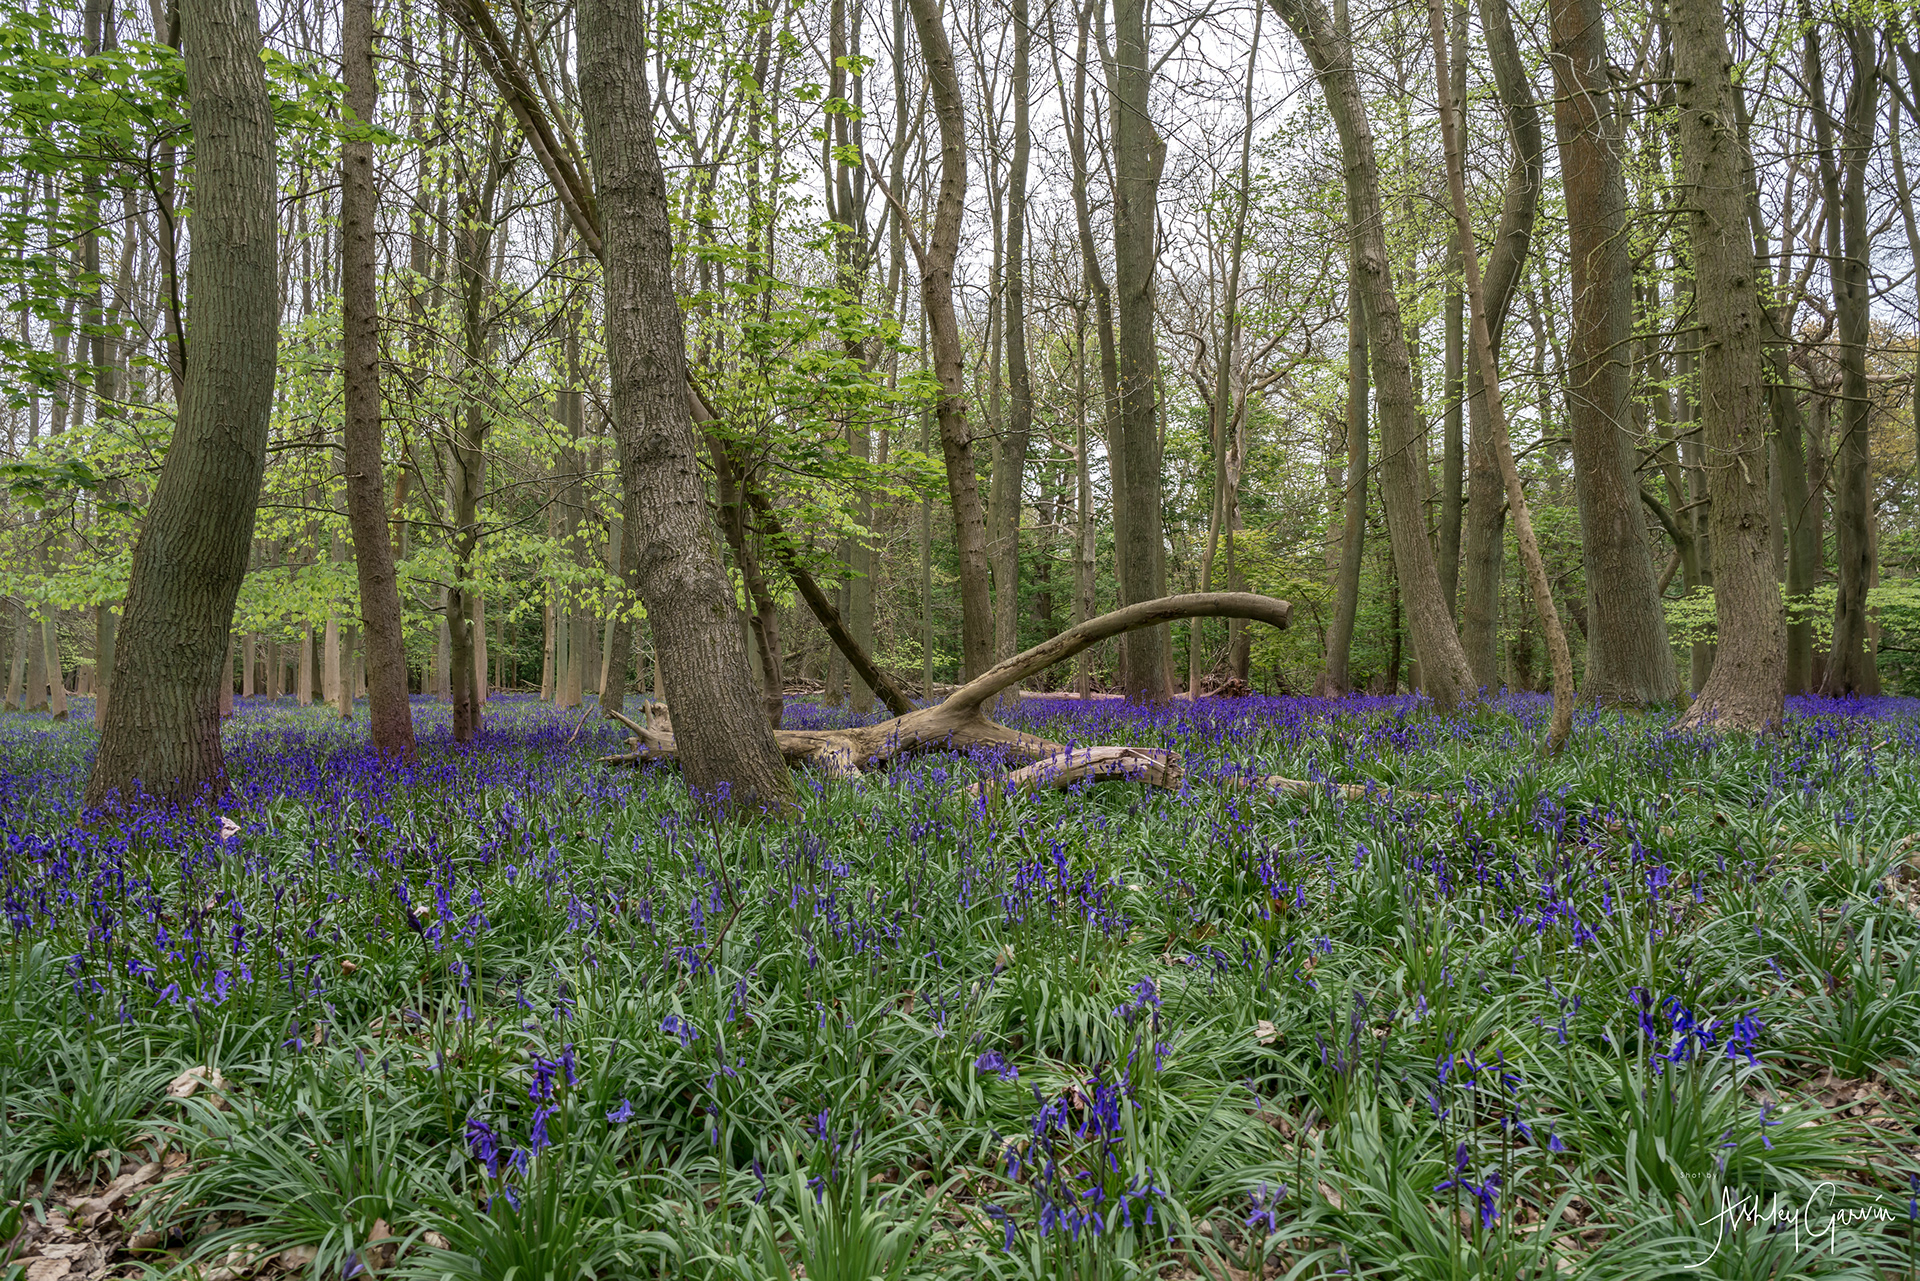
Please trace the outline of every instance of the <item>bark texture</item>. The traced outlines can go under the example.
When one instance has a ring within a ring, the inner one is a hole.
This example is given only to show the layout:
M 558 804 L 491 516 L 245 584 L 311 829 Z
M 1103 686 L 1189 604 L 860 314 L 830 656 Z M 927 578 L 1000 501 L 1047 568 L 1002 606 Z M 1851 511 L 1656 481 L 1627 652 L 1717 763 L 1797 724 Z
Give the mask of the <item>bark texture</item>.
M 1489 337 L 1496 357 L 1501 350 L 1504 325 L 1530 250 L 1544 166 L 1541 124 L 1504 0 L 1483 0 L 1480 6 L 1489 60 L 1512 145 L 1499 225 L 1482 268 Z M 1477 687 L 1491 689 L 1500 686 L 1499 621 L 1506 515 L 1505 484 L 1481 392 L 1483 373 L 1467 342 L 1465 394 L 1469 421 L 1467 497 L 1463 536 L 1463 574 L 1459 605 L 1461 639 Z
M 1362 559 L 1364 554 L 1369 455 L 1367 338 L 1364 308 L 1356 273 L 1350 278 L 1348 304 L 1348 386 L 1346 412 L 1347 463 L 1343 522 L 1333 615 L 1328 630 L 1325 664 L 1317 693 L 1323 697 L 1341 697 L 1351 692 L 1350 657 L 1358 605 Z
M 1398 579 L 1420 665 L 1422 687 L 1440 709 L 1450 709 L 1471 695 L 1476 685 L 1441 587 L 1423 512 L 1424 479 L 1416 466 L 1425 426 L 1413 393 L 1410 359 L 1386 245 L 1373 138 L 1354 67 L 1351 43 L 1335 27 L 1321 0 L 1268 0 L 1300 42 L 1314 68 L 1341 141 L 1349 225 L 1365 301 L 1382 438 L 1381 484 Z
M 1013 0 L 1013 69 L 1011 87 L 1014 137 L 1008 184 L 1003 312 L 1010 402 L 1007 428 L 996 444 L 991 483 L 992 554 L 995 595 L 996 658 L 1010 658 L 1018 649 L 1020 534 L 1024 494 L 1024 472 L 1030 447 L 1033 413 L 1033 398 L 1028 355 L 1025 303 L 1027 196 L 1030 149 L 1030 32 L 1027 0 Z
M 1167 148 L 1150 119 L 1150 58 L 1145 0 L 1114 0 L 1115 40 L 1109 87 L 1114 176 L 1113 237 L 1118 380 L 1117 446 L 1124 463 L 1114 481 L 1114 504 L 1128 509 L 1118 567 L 1119 593 L 1122 605 L 1159 598 L 1163 589 L 1160 446 L 1158 432 L 1155 279 L 1158 188 Z M 1169 637 L 1161 628 L 1133 633 L 1122 653 L 1119 674 L 1121 690 L 1129 699 L 1158 703 L 1171 697 Z
M 615 431 L 622 441 L 623 482 L 634 500 L 639 545 L 633 577 L 652 625 L 657 665 L 670 703 L 681 708 L 681 751 L 689 787 L 719 805 L 787 812 L 795 806 L 793 784 L 757 699 L 733 601 L 733 588 L 715 553 L 688 402 L 684 328 L 672 280 L 672 241 L 663 176 L 652 132 L 646 65 L 645 17 L 635 8 L 613 0 L 584 0 L 580 7 L 580 97 L 604 221 L 607 339 Z
M 1832 639 L 1822 692 L 1830 695 L 1879 693 L 1879 680 L 1868 640 L 1866 596 L 1873 570 L 1870 424 L 1874 406 L 1865 363 L 1870 323 L 1870 299 L 1867 171 L 1877 113 L 1876 35 L 1855 21 L 1842 22 L 1839 30 L 1850 64 L 1849 88 L 1840 121 L 1833 121 L 1827 102 L 1818 26 L 1809 20 L 1805 37 L 1825 200 L 1829 267 L 1839 339 L 1840 389 L 1839 437 L 1834 448 L 1834 501 L 1837 583 Z M 1836 122 L 1839 134 L 1839 156 L 1833 146 Z
M 910 0 L 910 9 L 927 70 L 940 138 L 940 180 L 932 229 L 921 264 L 922 292 L 936 379 L 941 390 L 936 415 L 954 521 L 962 618 L 962 656 L 966 676 L 975 677 L 992 665 L 993 637 L 986 530 L 966 411 L 963 343 L 953 303 L 953 272 L 958 253 L 966 184 L 966 142 L 962 94 L 951 48 L 940 20 L 938 0 Z
M 1678 726 L 1757 730 L 1777 725 L 1783 713 L 1785 643 L 1779 591 L 1769 545 L 1766 418 L 1761 352 L 1760 276 L 1744 208 L 1750 162 L 1738 138 L 1724 14 L 1719 0 L 1674 0 L 1670 8 L 1678 134 L 1686 192 L 1688 240 L 1694 275 L 1695 319 L 1700 331 L 1699 382 L 1706 487 L 1711 498 L 1710 546 L 1716 605 L 1716 650 L 1712 670 Z
M 1501 469 L 1509 507 L 1514 515 L 1518 542 L 1542 630 L 1547 639 L 1554 678 L 1553 713 L 1546 746 L 1548 753 L 1558 753 L 1569 735 L 1574 692 L 1570 648 L 1556 606 L 1511 447 L 1504 410 L 1498 363 L 1487 323 L 1485 293 L 1465 189 L 1464 162 L 1450 82 L 1447 42 L 1440 0 L 1429 0 L 1430 30 L 1434 49 L 1442 133 L 1471 317 L 1470 331 L 1476 362 L 1484 375 L 1482 393 L 1492 442 Z
M 365 658 L 371 741 L 376 750 L 410 761 L 416 754 L 416 740 L 408 697 L 402 614 L 392 542 L 385 507 L 376 285 L 376 203 L 371 136 L 349 136 L 342 142 L 341 267 L 343 374 L 343 460 L 347 510 L 359 588 L 362 645 Z M 373 0 L 346 0 L 343 12 L 342 48 L 346 111 L 359 126 L 372 126 L 377 93 L 373 62 Z
M 225 784 L 219 735 L 220 684 L 234 602 L 246 568 L 264 464 L 278 333 L 276 129 L 260 60 L 262 39 L 253 0 L 181 0 L 180 21 L 196 156 L 192 258 L 189 273 L 192 321 L 177 423 L 136 548 L 112 681 L 114 693 L 85 796 L 93 806 L 137 783 L 151 793 L 185 801 Z
M 1572 283 L 1572 327 L 1568 347 L 1568 409 L 1584 565 L 1588 587 L 1587 660 L 1582 696 L 1603 704 L 1635 706 L 1675 701 L 1680 690 L 1639 501 L 1629 427 L 1632 323 L 1632 273 L 1622 161 L 1624 137 L 1609 85 L 1604 7 L 1599 0 L 1553 0 L 1551 7 L 1552 68 L 1555 79 L 1555 122 L 1568 215 Z

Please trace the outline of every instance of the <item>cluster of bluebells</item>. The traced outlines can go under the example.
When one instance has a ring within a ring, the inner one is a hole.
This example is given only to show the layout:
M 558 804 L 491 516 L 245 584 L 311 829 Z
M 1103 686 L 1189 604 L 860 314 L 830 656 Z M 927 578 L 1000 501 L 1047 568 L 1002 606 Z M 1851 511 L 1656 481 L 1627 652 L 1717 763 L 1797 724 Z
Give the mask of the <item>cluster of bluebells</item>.
M 1017 1066 L 1010 1062 L 1001 1051 L 994 1050 L 983 1053 L 975 1060 L 974 1068 L 977 1073 L 995 1073 L 1002 1081 L 1013 1081 L 1018 1079 L 1019 1074 Z
M 1029 1123 L 1029 1136 L 1005 1142 L 1003 1174 L 1008 1182 L 1028 1188 L 1034 1215 L 1033 1226 L 1042 1239 L 1058 1232 L 1076 1243 L 1089 1233 L 1095 1237 L 1155 1225 L 1155 1200 L 1166 1197 L 1149 1165 L 1134 1166 L 1126 1151 L 1126 1111 L 1133 1106 L 1125 1076 L 1116 1081 L 1097 1071 L 1083 1085 L 1049 1099 L 1034 1087 L 1036 1110 Z M 1004 1230 L 1003 1248 L 1010 1252 L 1021 1229 L 1021 1221 L 1003 1206 L 989 1208 Z
M 1719 1048 L 1729 1061 L 1743 1056 L 1749 1067 L 1757 1063 L 1755 1048 L 1766 1025 L 1751 1011 L 1740 1013 L 1730 1025 L 1719 1019 L 1698 1016 L 1676 995 L 1658 1001 L 1641 986 L 1630 990 L 1628 999 L 1635 1012 L 1639 1031 L 1649 1046 L 1661 1047 L 1649 1054 L 1651 1065 L 1661 1070 L 1668 1064 L 1686 1064 Z
M 525 1146 L 509 1146 L 499 1128 L 477 1116 L 469 1116 L 464 1129 L 468 1151 L 498 1191 L 516 1210 L 521 1202 L 513 1181 L 525 1178 L 534 1157 L 554 1144 L 548 1124 L 559 1112 L 564 1092 L 578 1084 L 578 1060 L 573 1045 L 569 1043 L 555 1056 L 532 1054 L 528 1066 L 528 1098 L 534 1107 Z M 623 1100 L 622 1106 L 631 1117 L 631 1107 Z M 489 1190 L 489 1206 L 495 1192 Z
M 1470 1196 L 1477 1202 L 1481 1227 L 1490 1230 L 1497 1224 L 1499 1217 L 1499 1198 L 1503 1177 L 1499 1170 L 1491 1170 L 1477 1181 L 1469 1175 L 1471 1159 L 1467 1143 L 1463 1141 L 1457 1147 L 1450 1176 L 1435 1184 L 1433 1191 L 1439 1193 L 1455 1189 Z

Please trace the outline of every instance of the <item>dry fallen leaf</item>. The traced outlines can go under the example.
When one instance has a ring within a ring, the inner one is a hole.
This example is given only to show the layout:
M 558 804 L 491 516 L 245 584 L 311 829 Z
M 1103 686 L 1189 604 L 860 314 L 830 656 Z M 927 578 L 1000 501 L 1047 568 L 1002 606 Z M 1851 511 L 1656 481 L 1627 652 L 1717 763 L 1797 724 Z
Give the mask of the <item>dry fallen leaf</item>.
M 1271 1044 L 1279 1037 L 1276 1025 L 1269 1020 L 1258 1020 L 1253 1031 L 1257 1041 L 1264 1045 Z
M 309 1244 L 290 1248 L 280 1253 L 276 1260 L 281 1268 L 289 1272 L 297 1272 L 309 1266 L 317 1256 L 317 1248 Z
M 225 1078 L 218 1070 L 202 1065 L 187 1069 L 174 1078 L 167 1086 L 166 1093 L 170 1098 L 183 1099 L 191 1098 L 203 1086 L 208 1087 L 214 1097 L 214 1106 L 220 1110 L 228 1110 L 231 1106 L 223 1096 L 226 1088 Z

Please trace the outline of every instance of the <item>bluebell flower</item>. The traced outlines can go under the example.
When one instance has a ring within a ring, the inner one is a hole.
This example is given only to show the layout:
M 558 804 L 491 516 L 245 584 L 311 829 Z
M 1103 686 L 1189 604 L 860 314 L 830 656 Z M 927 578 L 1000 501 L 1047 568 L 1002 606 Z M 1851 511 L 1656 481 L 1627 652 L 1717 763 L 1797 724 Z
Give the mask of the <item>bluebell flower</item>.
M 1019 1074 L 1017 1067 L 1008 1061 L 1000 1051 L 988 1051 L 977 1058 L 974 1065 L 976 1073 L 996 1072 L 1001 1080 L 1008 1081 L 1016 1080 Z
M 1288 1188 L 1284 1183 L 1273 1189 L 1269 1189 L 1269 1185 L 1263 1181 L 1257 1190 L 1249 1194 L 1250 1212 L 1243 1221 L 1247 1228 L 1262 1227 L 1266 1235 L 1270 1236 L 1279 1232 L 1278 1214 L 1280 1202 L 1287 1194 Z

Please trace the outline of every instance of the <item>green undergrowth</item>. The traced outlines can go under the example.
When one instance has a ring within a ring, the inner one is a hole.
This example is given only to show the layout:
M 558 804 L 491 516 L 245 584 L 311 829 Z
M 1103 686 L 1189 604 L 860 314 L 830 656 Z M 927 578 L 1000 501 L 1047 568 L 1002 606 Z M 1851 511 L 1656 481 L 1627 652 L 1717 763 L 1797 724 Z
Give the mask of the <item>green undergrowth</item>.
M 795 823 L 720 825 L 702 817 L 670 771 L 606 771 L 607 736 L 535 707 L 505 708 L 477 749 L 433 741 L 411 780 L 383 772 L 346 729 L 298 712 L 259 713 L 232 731 L 237 788 L 224 808 L 77 816 L 59 794 L 85 762 L 87 730 L 0 734 L 12 789 L 3 826 L 7 948 L 0 983 L 0 1186 L 38 1217 L 150 1160 L 169 1171 L 132 1193 L 106 1238 L 124 1275 L 283 1258 L 329 1278 L 367 1267 L 419 1278 L 1392 1277 L 1904 1277 L 1915 1272 L 1915 1047 L 1920 1025 L 1920 728 L 1910 716 L 1803 715 L 1764 741 L 1672 736 L 1655 717 L 1586 716 L 1563 760 L 1539 761 L 1540 708 L 1521 701 L 1442 719 L 1392 702 L 1352 712 L 1254 699 L 1237 712 L 1097 717 L 1038 705 L 1030 725 L 1060 738 L 1173 745 L 1189 762 L 1177 792 L 1119 784 L 982 801 L 964 792 L 993 762 L 930 755 L 854 783 L 810 779 Z M 1234 783 L 1267 773 L 1381 784 L 1372 799 L 1298 801 Z

